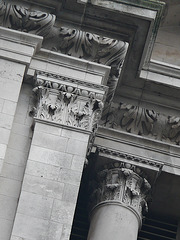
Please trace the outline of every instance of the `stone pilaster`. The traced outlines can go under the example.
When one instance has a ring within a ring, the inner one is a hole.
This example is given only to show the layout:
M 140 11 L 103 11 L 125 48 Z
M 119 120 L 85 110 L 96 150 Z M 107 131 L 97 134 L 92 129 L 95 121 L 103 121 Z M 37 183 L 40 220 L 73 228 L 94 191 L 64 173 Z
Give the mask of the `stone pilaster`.
M 0 137 L 0 180 L 2 188 L 0 190 L 0 227 L 3 231 L 0 238 L 4 240 L 9 239 L 12 229 L 15 213 L 17 207 L 22 180 L 21 177 L 24 171 L 23 167 L 18 164 L 15 160 L 20 154 L 22 157 L 24 149 L 20 143 L 19 139 L 21 138 L 20 134 L 15 134 L 19 131 L 14 127 L 17 110 L 23 79 L 27 69 L 33 57 L 40 48 L 42 43 L 43 38 L 38 36 L 28 34 L 16 31 L 6 28 L 0 27 Z M 24 129 L 22 126 L 22 138 L 25 144 L 27 139 L 24 135 Z M 1 11 L 1 2 L 0 0 L 0 13 Z M 24 109 L 20 109 L 22 114 Z M 10 155 L 13 157 L 9 160 Z M 26 104 L 22 105 L 26 107 Z
M 103 239 L 107 240 L 112 239 L 121 239 L 126 240 L 133 239 L 137 239 L 138 230 L 141 226 L 142 219 L 143 213 L 148 210 L 147 202 L 150 195 L 151 186 L 147 180 L 144 174 L 140 168 L 127 163 L 120 162 L 116 162 L 106 166 L 104 170 L 99 171 L 97 175 L 97 181 L 94 187 L 94 189 L 91 195 L 91 199 L 90 203 L 91 207 L 91 223 L 89 232 L 88 239 L 98 240 Z
M 71 68 L 73 59 L 74 67 L 73 71 L 80 77 L 82 75 L 87 77 L 84 81 L 79 79 L 72 75 L 72 77 L 48 72 L 49 71 L 36 71 L 36 77 L 35 86 L 33 90 L 35 94 L 35 106 L 30 113 L 34 117 L 35 121 L 34 132 L 24 177 L 22 188 L 11 238 L 11 240 L 22 239 L 20 238 L 36 240 L 42 239 L 51 240 L 69 240 L 81 177 L 91 134 L 95 131 L 102 112 L 107 90 L 107 88 L 101 84 L 109 68 L 101 66 L 99 80 L 99 84 L 93 83 L 93 76 L 97 78 L 97 72 L 92 71 L 93 63 L 87 63 L 92 72 L 88 80 L 88 69 L 85 62 L 83 71 L 75 66 L 80 61 L 71 58 Z M 59 60 L 66 59 L 62 62 L 68 61 L 69 56 L 57 55 Z M 68 74 L 72 73 L 69 66 L 63 68 Z M 99 69 L 99 66 L 94 65 L 94 67 Z

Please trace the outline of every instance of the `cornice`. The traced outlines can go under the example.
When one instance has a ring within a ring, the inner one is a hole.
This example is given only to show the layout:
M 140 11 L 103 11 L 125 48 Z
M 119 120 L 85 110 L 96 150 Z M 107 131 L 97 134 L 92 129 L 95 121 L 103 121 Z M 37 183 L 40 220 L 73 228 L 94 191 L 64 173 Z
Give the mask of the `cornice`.
M 143 149 L 148 150 L 162 154 L 166 154 L 166 155 L 179 158 L 180 154 L 179 156 L 180 147 L 177 145 L 172 144 L 165 142 L 138 135 L 130 133 L 120 130 L 113 129 L 111 128 L 107 128 L 100 125 L 96 134 L 97 137 L 107 140 L 115 141 L 115 142 L 128 144 L 128 145 L 140 148 L 142 147 Z
M 172 88 L 176 88 L 179 89 L 180 87 L 180 67 L 176 65 L 169 64 L 167 63 L 154 60 L 151 60 L 149 64 L 149 65 L 148 69 L 141 70 L 140 74 L 140 78 L 158 83 L 167 85 Z
M 1 58 L 7 59 L 9 60 L 27 65 L 29 68 L 29 65 L 33 57 L 40 48 L 42 44 L 43 38 L 39 36 L 17 31 L 11 29 L 5 28 L 0 26 L 0 54 Z
M 125 132 L 118 130 L 107 128 L 99 126 L 98 130 L 96 134 L 93 146 L 91 152 L 95 153 L 97 146 L 101 148 L 109 149 L 110 151 L 117 152 L 117 155 L 120 153 L 126 155 L 130 156 L 128 160 L 122 157 L 123 161 L 131 161 L 130 158 L 138 158 L 146 160 L 151 162 L 155 162 L 159 163 L 163 165 L 162 171 L 170 173 L 176 175 L 180 176 L 180 161 L 179 163 L 180 155 L 180 148 L 179 146 L 164 142 L 133 134 Z M 101 153 L 102 157 L 107 159 L 109 158 L 114 159 L 120 161 L 120 157 L 115 155 L 111 155 L 107 156 L 107 154 Z M 140 166 L 145 168 L 150 169 L 150 165 L 140 163 L 136 162 L 136 164 L 140 164 Z M 156 172 L 157 168 L 152 167 L 152 170 Z M 135 164 L 135 162 L 133 161 L 130 163 Z

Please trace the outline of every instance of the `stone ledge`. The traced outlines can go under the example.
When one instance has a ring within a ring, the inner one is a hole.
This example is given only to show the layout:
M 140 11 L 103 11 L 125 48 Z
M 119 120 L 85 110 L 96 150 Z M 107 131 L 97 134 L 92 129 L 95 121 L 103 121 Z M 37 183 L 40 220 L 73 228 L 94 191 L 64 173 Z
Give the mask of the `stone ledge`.
M 7 59 L 26 64 L 29 64 L 33 55 L 41 48 L 42 43 L 43 39 L 42 37 L 30 34 L 17 31 L 2 27 L 0 27 L 0 43 L 1 41 L 0 53 L 1 57 Z
M 44 71 L 50 73 L 59 75 L 60 71 L 62 75 L 63 75 L 71 77 L 73 76 L 80 80 L 92 82 L 93 83 L 106 85 L 109 75 L 111 67 L 107 66 L 81 59 L 55 52 L 44 49 L 41 49 L 35 57 L 33 57 L 30 67 L 27 74 L 31 75 L 35 75 L 35 71 Z M 90 78 L 92 79 L 88 78 L 92 75 L 96 75 L 96 79 Z

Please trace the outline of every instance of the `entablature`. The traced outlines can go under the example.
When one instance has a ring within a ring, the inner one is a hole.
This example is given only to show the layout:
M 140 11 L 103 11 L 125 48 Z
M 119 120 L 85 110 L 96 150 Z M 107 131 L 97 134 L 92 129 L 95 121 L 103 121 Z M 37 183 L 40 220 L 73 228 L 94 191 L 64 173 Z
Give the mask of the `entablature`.
M 122 157 L 128 161 L 132 161 L 135 164 L 145 164 L 147 169 L 153 166 L 154 167 L 162 168 L 162 171 L 165 172 L 177 175 L 180 175 L 180 165 L 179 156 L 180 150 L 179 146 L 174 145 L 156 140 L 150 139 L 146 137 L 141 136 L 125 132 L 119 130 L 119 131 L 113 129 L 109 129 L 104 127 L 99 127 L 95 138 L 93 152 L 95 152 L 98 148 L 104 151 L 116 158 L 120 157 L 122 160 Z

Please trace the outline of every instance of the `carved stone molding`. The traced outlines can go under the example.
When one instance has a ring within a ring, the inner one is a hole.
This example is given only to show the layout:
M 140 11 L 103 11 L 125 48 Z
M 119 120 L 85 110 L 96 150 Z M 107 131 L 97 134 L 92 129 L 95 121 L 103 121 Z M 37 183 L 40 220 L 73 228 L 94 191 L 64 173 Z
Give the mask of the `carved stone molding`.
M 91 88 L 88 90 L 83 86 L 87 84 L 85 83 L 81 84 L 80 80 L 78 85 L 73 84 L 79 81 L 65 77 L 47 73 L 46 75 L 52 78 L 44 79 L 42 75 L 38 75 L 35 85 L 37 86 L 32 90 L 36 93 L 37 99 L 37 105 L 33 112 L 34 117 L 56 123 L 79 128 L 90 131 L 94 131 L 97 127 L 97 125 L 101 117 L 102 110 L 104 105 L 105 95 L 107 88 L 102 86 L 100 91 L 96 91 L 95 86 L 99 89 L 99 85 L 91 84 Z M 45 75 L 45 73 L 42 74 Z M 51 77 L 57 77 L 55 78 Z
M 51 31 L 55 21 L 55 17 L 54 15 L 39 11 L 31 11 L 25 7 L 4 2 L 3 0 L 0 0 L 0 25 L 4 27 L 10 28 L 12 29 L 30 33 L 35 34 L 42 36 L 46 36 L 46 38 Z
M 63 27 L 59 29 L 59 32 L 54 50 L 72 56 L 85 59 L 91 61 L 106 65 L 111 66 L 111 70 L 109 79 L 107 85 L 109 89 L 106 102 L 109 103 L 112 99 L 114 92 L 116 88 L 120 73 L 120 68 L 122 67 L 127 51 L 128 47 L 128 43 L 121 41 L 105 37 L 99 36 L 99 35 L 87 32 L 77 29 L 71 29 Z
M 147 167 L 145 168 L 150 168 L 151 170 L 151 166 L 154 170 L 155 168 L 158 172 L 163 166 L 163 163 L 162 163 L 155 161 L 149 159 L 144 157 L 144 158 L 137 156 L 136 156 L 132 154 L 126 153 L 122 151 L 118 151 L 108 148 L 100 146 L 98 146 L 94 145 L 94 146 L 96 149 L 96 153 L 101 154 L 99 155 L 104 154 L 108 156 L 108 157 L 112 156 L 112 158 L 114 157 L 118 157 L 119 159 L 119 161 L 123 159 L 123 161 L 127 160 L 129 163 L 129 161 L 134 162 L 134 165 L 142 164 Z
M 76 29 L 72 29 L 63 27 L 59 28 L 54 27 L 55 20 L 55 16 L 51 14 L 39 11 L 31 11 L 25 7 L 4 2 L 3 0 L 0 0 L 0 25 L 4 27 L 10 28 L 16 30 L 39 35 L 44 37 L 43 47 L 46 48 L 79 58 L 83 58 L 84 59 L 106 65 L 111 66 L 111 70 L 107 85 L 109 89 L 106 100 L 106 104 L 105 108 L 108 108 L 109 104 L 112 100 L 117 84 L 120 75 L 120 71 L 124 61 L 128 47 L 128 43 L 91 33 Z
M 170 116 L 168 118 L 168 124 L 170 127 L 169 133 L 168 136 L 169 139 L 179 145 L 180 145 L 180 117 Z
M 128 104 L 124 103 L 116 104 L 112 103 L 109 112 L 104 115 L 101 122 L 102 125 L 113 129 L 122 130 L 127 132 L 144 136 L 148 136 L 150 138 L 158 140 L 167 142 L 168 143 L 180 145 L 180 118 L 178 117 L 165 115 L 165 114 L 158 113 L 153 110 L 147 109 L 139 106 L 135 106 Z
M 90 205 L 92 209 L 95 209 L 99 204 L 107 202 L 107 203 L 112 202 L 117 202 L 123 206 L 127 207 L 132 210 L 136 212 L 141 220 L 144 213 L 148 211 L 148 205 L 147 203 L 150 198 L 151 194 L 151 186 L 145 177 L 143 172 L 140 168 L 135 166 L 128 163 L 119 162 L 115 162 L 104 166 L 104 169 L 98 172 L 96 180 L 93 184 L 92 188 L 92 192 L 90 200 Z
M 125 57 L 128 46 L 129 45 L 125 42 L 109 38 L 100 36 L 99 35 L 87 32 L 77 29 L 71 29 L 62 27 L 59 31 L 59 39 L 57 47 L 57 51 L 59 51 L 65 54 L 71 55 L 75 57 L 81 58 L 96 62 L 113 67 L 114 69 L 113 75 L 119 75 L 118 69 L 121 67 Z

